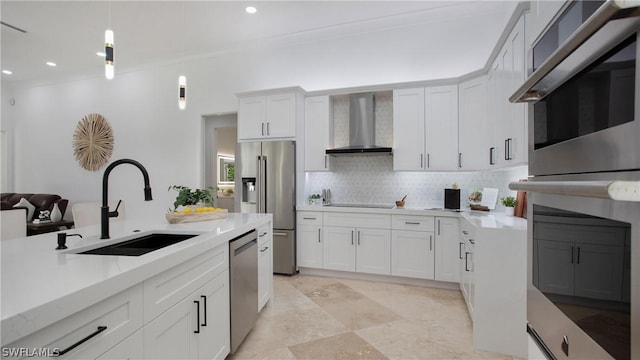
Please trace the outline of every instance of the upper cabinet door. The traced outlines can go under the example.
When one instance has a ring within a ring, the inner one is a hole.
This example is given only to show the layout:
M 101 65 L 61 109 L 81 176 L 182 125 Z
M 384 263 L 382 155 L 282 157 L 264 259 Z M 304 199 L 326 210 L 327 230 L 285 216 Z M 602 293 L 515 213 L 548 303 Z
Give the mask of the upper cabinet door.
M 431 87 L 425 89 L 426 150 L 427 156 L 427 170 L 457 170 L 459 166 L 458 139 L 458 89 L 457 85 Z
M 253 97 L 239 98 L 238 111 L 238 140 L 249 139 L 257 139 L 264 136 L 264 127 L 266 112 L 266 98 L 263 96 L 257 96 Z
M 305 171 L 330 171 L 330 157 L 324 152 L 333 146 L 333 133 L 330 116 L 331 112 L 330 96 L 317 96 L 305 98 L 304 159 L 305 157 Z
M 425 112 L 425 102 L 424 88 L 414 88 L 410 89 L 393 90 L 393 170 L 418 171 L 425 170 L 426 166 L 425 141 L 425 124 L 424 120 Z
M 283 94 L 268 95 L 266 99 L 265 136 L 269 138 L 295 138 L 296 134 L 296 94 L 292 93 L 287 93 Z
M 484 170 L 488 168 L 491 155 L 487 145 L 488 130 L 487 121 L 487 77 L 483 77 L 464 82 L 459 85 L 459 130 L 458 134 L 460 158 L 460 170 L 466 171 L 475 170 Z
M 284 140 L 296 140 L 296 125 L 297 119 L 302 117 L 302 95 L 297 92 L 287 92 L 262 95 L 245 95 L 239 96 L 238 111 L 238 141 L 257 141 L 273 139 Z

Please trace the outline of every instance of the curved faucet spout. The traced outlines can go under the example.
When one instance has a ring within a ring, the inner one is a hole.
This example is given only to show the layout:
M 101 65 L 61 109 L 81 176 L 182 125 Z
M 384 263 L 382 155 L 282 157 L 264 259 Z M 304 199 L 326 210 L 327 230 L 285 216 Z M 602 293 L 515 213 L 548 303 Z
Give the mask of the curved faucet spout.
M 123 164 L 130 164 L 136 166 L 142 173 L 144 180 L 144 189 L 145 201 L 150 201 L 152 198 L 151 189 L 149 183 L 149 176 L 147 171 L 141 163 L 131 159 L 121 159 L 115 161 L 108 166 L 103 174 L 102 191 L 101 222 L 101 239 L 109 239 L 109 218 L 118 216 L 117 211 L 110 212 L 108 205 L 108 180 L 110 172 L 117 166 Z

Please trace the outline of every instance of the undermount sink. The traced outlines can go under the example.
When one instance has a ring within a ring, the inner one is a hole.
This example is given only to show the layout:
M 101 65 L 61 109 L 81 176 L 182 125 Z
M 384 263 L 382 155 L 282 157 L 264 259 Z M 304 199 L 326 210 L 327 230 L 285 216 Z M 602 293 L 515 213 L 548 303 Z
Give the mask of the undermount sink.
M 128 256 L 138 256 L 169 246 L 196 236 L 195 234 L 176 234 L 152 233 L 125 241 L 85 251 L 77 253 L 80 254 L 103 255 Z

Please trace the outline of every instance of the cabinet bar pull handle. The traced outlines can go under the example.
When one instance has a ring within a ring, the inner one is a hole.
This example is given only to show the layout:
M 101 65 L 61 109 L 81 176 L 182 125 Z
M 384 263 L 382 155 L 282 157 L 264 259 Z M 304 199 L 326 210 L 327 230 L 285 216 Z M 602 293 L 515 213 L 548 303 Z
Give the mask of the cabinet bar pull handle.
M 261 123 L 261 135 L 265 136 L 263 135 L 265 135 L 264 128 L 265 123 Z
M 304 220 L 315 220 L 318 218 L 312 217 L 303 217 Z
M 354 244 L 354 231 L 351 231 L 351 242 L 353 246 Z
M 504 152 L 505 152 L 504 157 L 505 160 L 509 160 L 508 155 L 508 139 L 505 139 Z
M 107 326 L 98 326 L 96 331 L 68 347 L 60 351 L 57 355 L 57 357 L 62 356 L 80 345 L 94 337 L 107 329 Z
M 430 155 L 431 154 L 427 153 L 427 168 L 430 168 Z
M 357 236 L 358 239 L 357 240 L 358 245 L 360 245 L 360 231 L 358 231 Z
M 430 235 L 430 251 L 434 250 L 433 249 L 433 237 L 434 236 Z
M 318 228 L 318 241 L 320 244 L 321 240 L 321 230 L 322 229 Z
M 459 168 L 462 168 L 462 153 L 459 153 L 459 157 L 458 161 L 459 159 L 459 165 L 458 163 Z
M 437 225 L 438 223 L 437 230 L 438 235 L 440 235 L 440 220 L 438 220 Z
M 324 167 L 326 170 L 328 166 L 327 165 L 327 155 L 325 155 L 324 160 Z
M 468 231 L 464 230 L 461 232 L 465 235 L 468 235 Z
M 264 251 L 268 250 L 269 247 L 267 246 L 265 247 L 261 249 L 260 248 L 260 252 L 266 252 Z
M 577 263 L 575 264 L 580 264 L 580 247 L 577 247 Z
M 571 246 L 571 264 L 575 263 L 574 262 L 573 260 L 574 258 L 574 248 L 575 247 Z
M 267 127 L 267 135 L 270 135 L 270 123 L 268 122 L 266 123 Z
M 490 147 L 490 151 L 489 164 L 491 165 L 495 165 L 495 161 L 494 157 L 495 151 L 495 147 Z
M 263 237 L 268 234 L 268 232 L 264 232 L 260 234 L 259 237 Z
M 461 260 L 463 259 L 462 254 L 462 248 L 464 244 L 465 243 L 460 242 L 459 245 L 459 259 Z
M 412 225 L 420 225 L 420 222 L 417 222 L 405 221 L 405 224 Z
M 470 271 L 468 267 L 468 255 L 470 254 L 469 252 L 465 252 L 465 271 L 468 272 Z
M 424 168 L 424 155 L 422 152 L 420 155 L 420 167 L 421 169 Z
M 205 295 L 201 295 L 201 297 L 203 300 L 204 319 L 204 323 L 200 324 L 203 326 L 207 326 L 207 299 Z
M 200 302 L 196 300 L 194 300 L 194 302 L 197 306 L 196 310 L 197 320 L 196 322 L 197 328 L 198 329 L 194 330 L 194 333 L 200 333 Z

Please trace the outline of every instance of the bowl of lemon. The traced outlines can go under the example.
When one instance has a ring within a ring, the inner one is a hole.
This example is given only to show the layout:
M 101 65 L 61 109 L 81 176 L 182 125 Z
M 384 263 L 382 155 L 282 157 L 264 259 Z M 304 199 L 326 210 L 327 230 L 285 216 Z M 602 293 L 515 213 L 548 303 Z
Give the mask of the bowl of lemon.
M 166 216 L 167 221 L 172 224 L 213 220 L 226 218 L 228 214 L 228 209 L 202 206 L 200 207 L 192 207 L 186 206 L 167 213 Z

